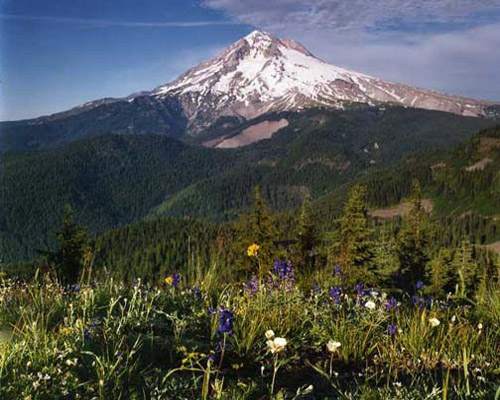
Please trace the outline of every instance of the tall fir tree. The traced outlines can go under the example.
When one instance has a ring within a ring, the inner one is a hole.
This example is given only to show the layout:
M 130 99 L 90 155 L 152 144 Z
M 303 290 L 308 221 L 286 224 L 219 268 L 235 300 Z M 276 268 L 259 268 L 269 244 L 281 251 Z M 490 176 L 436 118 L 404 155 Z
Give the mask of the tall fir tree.
M 430 228 L 427 213 L 424 208 L 422 201 L 422 196 L 419 182 L 415 180 L 412 186 L 411 202 L 412 207 L 403 227 L 398 236 L 398 249 L 399 267 L 396 278 L 396 284 L 406 290 L 412 292 L 417 282 L 425 280 L 425 268 L 429 260 L 428 253 L 428 244 L 430 232 Z
M 427 265 L 426 278 L 429 285 L 428 290 L 434 297 L 438 298 L 443 296 L 452 289 L 452 283 L 453 279 L 452 272 L 453 269 L 452 264 L 452 251 L 448 248 L 441 248 L 438 252 Z
M 262 276 L 265 270 L 271 267 L 273 256 L 273 243 L 276 239 L 276 229 L 274 219 L 263 198 L 261 189 L 258 185 L 254 191 L 254 201 L 249 214 L 241 217 L 240 232 L 241 243 L 247 248 L 253 244 L 257 244 L 259 247 L 258 253 L 259 265 L 259 274 Z
M 456 272 L 457 276 L 456 294 L 462 297 L 465 297 L 471 294 L 472 289 L 476 279 L 478 267 L 474 255 L 474 249 L 469 240 L 462 240 L 461 244 L 456 250 L 453 259 L 453 267 Z
M 344 207 L 339 222 L 339 229 L 336 236 L 336 242 L 333 247 L 334 259 L 337 264 L 341 266 L 344 277 L 349 284 L 355 283 L 359 281 L 369 282 L 373 281 L 375 276 L 373 262 L 375 254 L 375 244 L 373 238 L 374 232 L 367 215 L 366 190 L 364 186 L 356 185 L 350 189 L 347 202 Z
M 49 265 L 55 269 L 58 279 L 64 284 L 74 284 L 78 282 L 86 262 L 89 258 L 90 250 L 88 243 L 88 236 L 86 232 L 75 223 L 73 210 L 68 204 L 64 208 L 64 215 L 60 230 L 55 234 L 58 241 L 58 250 L 45 252 Z
M 314 250 L 318 242 L 318 234 L 312 210 L 311 201 L 311 197 L 309 193 L 307 193 L 304 198 L 301 209 L 301 212 L 298 224 L 297 235 L 297 246 L 300 256 L 300 266 L 307 268 L 314 268 L 314 261 L 315 259 Z

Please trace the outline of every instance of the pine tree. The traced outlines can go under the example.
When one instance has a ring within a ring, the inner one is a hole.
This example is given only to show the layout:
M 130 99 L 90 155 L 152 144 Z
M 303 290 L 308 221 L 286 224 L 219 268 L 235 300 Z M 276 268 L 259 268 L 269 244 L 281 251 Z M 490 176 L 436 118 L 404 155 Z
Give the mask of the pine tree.
M 58 279 L 64 284 L 73 284 L 78 282 L 86 260 L 88 260 L 90 252 L 90 248 L 88 245 L 88 237 L 85 231 L 75 223 L 73 209 L 67 204 L 64 209 L 64 215 L 61 228 L 56 234 L 59 245 L 58 250 L 45 252 L 49 265 L 54 266 Z
M 256 187 L 254 193 L 254 202 L 250 210 L 250 214 L 242 216 L 240 235 L 241 242 L 245 247 L 245 251 L 251 244 L 256 244 L 259 246 L 258 255 L 260 268 L 270 267 L 273 257 L 273 242 L 276 238 L 276 229 L 274 220 L 264 201 L 260 187 Z
M 472 245 L 469 240 L 463 240 L 455 252 L 453 259 L 453 266 L 456 272 L 458 278 L 456 294 L 462 297 L 466 297 L 470 292 L 475 281 L 477 273 L 477 264 L 474 258 L 474 250 Z
M 433 294 L 436 297 L 441 297 L 450 290 L 450 285 L 452 281 L 452 254 L 450 248 L 441 248 L 435 257 L 427 264 L 426 279 L 429 284 L 429 292 Z
M 367 217 L 366 192 L 366 188 L 360 185 L 355 185 L 349 192 L 347 202 L 344 207 L 342 214 L 339 220 L 340 226 L 337 235 L 337 241 L 334 245 L 335 262 L 340 265 L 344 274 L 345 279 L 350 283 L 361 281 L 371 281 L 374 277 L 373 265 L 375 245 L 373 239 L 374 231 Z
M 400 265 L 397 275 L 398 285 L 403 288 L 411 292 L 418 281 L 423 281 L 425 277 L 425 267 L 429 259 L 427 253 L 427 249 L 429 237 L 429 229 L 428 216 L 423 206 L 420 184 L 415 180 L 413 184 L 411 199 L 412 207 L 404 227 L 400 232 L 398 236 L 398 256 Z
M 297 247 L 299 251 L 301 260 L 301 265 L 307 268 L 308 267 L 314 268 L 314 249 L 318 242 L 318 235 L 315 222 L 312 214 L 311 205 L 311 196 L 307 193 L 302 204 L 300 217 L 298 225 L 297 236 Z

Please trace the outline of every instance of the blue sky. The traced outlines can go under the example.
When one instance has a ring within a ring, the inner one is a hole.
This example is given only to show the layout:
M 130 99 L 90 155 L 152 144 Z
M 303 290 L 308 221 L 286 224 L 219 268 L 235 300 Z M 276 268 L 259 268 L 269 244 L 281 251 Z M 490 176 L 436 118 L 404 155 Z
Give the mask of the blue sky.
M 321 58 L 332 63 L 383 78 L 459 95 L 500 100 L 500 0 L 370 0 L 311 0 L 307 2 L 296 0 L 70 0 L 0 0 L 0 119 L 7 120 L 26 118 L 61 111 L 84 102 L 104 97 L 121 97 L 140 90 L 148 90 L 167 82 L 200 61 L 209 58 L 256 27 L 283 37 L 291 37 L 301 42 Z

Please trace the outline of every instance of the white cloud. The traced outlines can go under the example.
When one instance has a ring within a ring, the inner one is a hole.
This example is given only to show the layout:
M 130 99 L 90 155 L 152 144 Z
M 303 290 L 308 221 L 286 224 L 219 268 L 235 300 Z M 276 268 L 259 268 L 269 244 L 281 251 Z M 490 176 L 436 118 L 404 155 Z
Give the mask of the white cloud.
M 428 21 L 447 21 L 461 17 L 465 17 L 471 13 L 492 10 L 500 11 L 500 0 L 310 0 L 306 1 L 302 0 L 201 0 L 201 4 L 210 8 L 221 10 L 243 22 L 266 29 L 275 30 L 294 25 L 299 29 L 306 31 L 312 29 L 349 29 L 364 28 L 372 25 L 388 23 L 395 19 L 399 19 L 423 22 Z
M 500 77 L 498 73 L 500 62 L 500 0 L 310 0 L 306 3 L 302 0 L 203 0 L 203 6 L 223 11 L 234 19 L 268 31 L 277 35 L 296 39 L 325 61 L 382 78 L 458 95 L 500 100 Z
M 44 16 L 19 15 L 10 14 L 0 14 L 0 20 L 31 21 L 79 25 L 102 28 L 111 27 L 145 28 L 175 28 L 184 27 L 188 28 L 208 26 L 231 25 L 235 22 L 219 20 L 213 21 L 176 21 L 154 22 L 121 21 L 115 20 L 91 19 Z

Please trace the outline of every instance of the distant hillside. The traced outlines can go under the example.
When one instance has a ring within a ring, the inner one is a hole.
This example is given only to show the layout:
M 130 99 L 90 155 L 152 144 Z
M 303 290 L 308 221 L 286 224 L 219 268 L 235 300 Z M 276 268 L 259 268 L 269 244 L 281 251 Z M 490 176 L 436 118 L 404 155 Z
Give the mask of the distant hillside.
M 230 220 L 249 205 L 254 185 L 261 185 L 271 207 L 278 211 L 300 203 L 305 191 L 310 191 L 315 198 L 326 195 L 359 176 L 393 164 L 406 155 L 438 148 L 449 148 L 469 138 L 480 129 L 495 123 L 490 120 L 460 117 L 446 113 L 395 107 L 391 108 L 360 107 L 344 111 L 310 110 L 304 113 L 280 114 L 263 117 L 256 120 L 286 118 L 289 122 L 288 126 L 274 134 L 272 139 L 261 141 L 249 146 L 229 151 L 248 161 L 241 168 L 228 171 L 220 176 L 197 182 L 177 193 L 154 210 L 153 216 L 173 216 L 186 215 L 219 220 Z M 239 129 L 224 132 L 228 137 L 238 134 Z M 241 129 L 248 127 L 246 122 Z
M 164 199 L 196 181 L 221 173 L 231 167 L 230 155 L 199 147 L 188 146 L 178 141 L 159 136 L 109 135 L 78 141 L 57 149 L 23 154 L 10 154 L 2 156 L 2 167 L 0 171 L 0 180 L 2 184 L 2 194 L 0 198 L 0 253 L 3 260 L 33 257 L 35 248 L 46 248 L 53 242 L 50 233 L 58 224 L 62 216 L 62 206 L 68 202 L 75 208 L 79 222 L 88 226 L 91 231 L 101 231 L 139 220 Z
M 214 221 L 226 221 L 234 218 L 248 207 L 254 186 L 261 185 L 268 202 L 274 210 L 284 210 L 299 204 L 307 190 L 316 198 L 321 198 L 348 186 L 353 180 L 396 162 L 404 156 L 432 148 L 448 148 L 470 137 L 480 129 L 491 124 L 492 120 L 462 117 L 447 113 L 394 107 L 384 108 L 365 106 L 347 110 L 310 110 L 298 113 L 282 113 L 259 117 L 257 121 L 286 118 L 290 124 L 267 139 L 241 148 L 221 150 L 190 145 L 160 135 L 109 135 L 95 136 L 40 151 L 25 153 L 10 153 L 1 155 L 0 181 L 3 185 L 0 200 L 0 251 L 4 260 L 18 260 L 32 258 L 35 249 L 48 247 L 54 242 L 51 233 L 58 224 L 64 203 L 72 203 L 80 222 L 88 226 L 91 232 L 100 232 L 146 218 L 190 216 Z M 230 128 L 221 127 L 220 131 L 232 136 L 253 123 L 233 120 Z
M 500 238 L 500 126 L 483 130 L 469 140 L 447 150 L 436 150 L 410 155 L 391 165 L 374 171 L 364 171 L 354 180 L 368 187 L 368 201 L 373 209 L 380 209 L 374 214 L 386 218 L 390 213 L 384 213 L 383 210 L 405 210 L 404 203 L 411 190 L 412 181 L 417 178 L 422 186 L 427 205 L 434 217 L 443 219 L 443 224 L 450 224 L 449 218 L 454 218 L 454 225 L 469 225 L 464 230 L 470 229 L 474 226 L 486 236 L 480 242 L 491 242 L 491 240 Z M 336 217 L 345 198 L 347 186 L 343 185 L 332 192 L 318 198 L 314 204 L 320 221 L 330 221 Z M 393 212 L 395 218 L 403 213 Z

